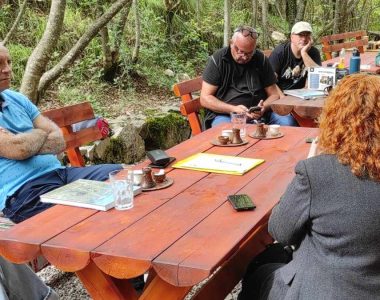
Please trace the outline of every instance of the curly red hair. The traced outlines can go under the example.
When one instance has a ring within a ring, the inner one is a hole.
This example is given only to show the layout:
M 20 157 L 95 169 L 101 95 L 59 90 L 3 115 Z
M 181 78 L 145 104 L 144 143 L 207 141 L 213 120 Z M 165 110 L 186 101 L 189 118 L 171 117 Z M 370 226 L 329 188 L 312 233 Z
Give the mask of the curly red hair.
M 349 165 L 353 173 L 359 177 L 367 177 L 380 182 L 380 76 L 360 74 L 356 74 L 345 77 L 337 87 L 335 88 L 327 99 L 320 118 L 320 135 L 318 143 L 323 152 L 327 154 L 334 154 L 342 164 Z

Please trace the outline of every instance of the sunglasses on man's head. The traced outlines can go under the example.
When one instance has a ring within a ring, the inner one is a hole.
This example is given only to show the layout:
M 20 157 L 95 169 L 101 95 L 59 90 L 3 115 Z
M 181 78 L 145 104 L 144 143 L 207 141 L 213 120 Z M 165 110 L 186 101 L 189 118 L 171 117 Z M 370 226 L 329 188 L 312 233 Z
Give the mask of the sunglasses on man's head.
M 236 28 L 234 32 L 240 32 L 245 37 L 250 36 L 254 39 L 257 39 L 259 36 L 259 34 L 254 28 L 246 26 L 238 26 L 240 27 Z

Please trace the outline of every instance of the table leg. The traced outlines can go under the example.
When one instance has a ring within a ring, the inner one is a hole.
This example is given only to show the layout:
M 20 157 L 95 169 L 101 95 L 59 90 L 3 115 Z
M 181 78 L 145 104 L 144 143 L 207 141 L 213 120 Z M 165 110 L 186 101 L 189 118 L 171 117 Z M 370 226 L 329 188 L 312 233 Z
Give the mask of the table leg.
M 144 289 L 143 293 L 139 299 L 142 300 L 159 300 L 166 299 L 164 300 L 177 299 L 183 299 L 186 295 L 191 289 L 193 287 L 180 287 L 174 286 L 161 279 L 159 276 L 155 275 L 149 282 Z
M 310 127 L 314 128 L 318 127 L 318 125 L 315 121 L 314 119 L 306 118 L 301 117 L 301 116 L 294 111 L 291 112 L 291 113 L 294 118 L 300 126 L 301 127 Z
M 244 276 L 246 269 L 251 260 L 265 249 L 267 245 L 273 242 L 272 238 L 269 234 L 267 228 L 267 223 L 262 225 L 248 238 L 246 243 L 242 245 L 238 251 L 227 261 L 222 266 L 196 294 L 193 299 L 200 300 L 217 300 L 224 299 L 228 294 Z
M 84 285 L 86 289 L 94 300 L 115 300 L 138 299 L 137 294 L 131 283 L 127 280 L 119 280 L 111 277 L 103 272 L 91 261 L 85 268 L 81 270 L 76 272 L 77 275 L 80 279 Z

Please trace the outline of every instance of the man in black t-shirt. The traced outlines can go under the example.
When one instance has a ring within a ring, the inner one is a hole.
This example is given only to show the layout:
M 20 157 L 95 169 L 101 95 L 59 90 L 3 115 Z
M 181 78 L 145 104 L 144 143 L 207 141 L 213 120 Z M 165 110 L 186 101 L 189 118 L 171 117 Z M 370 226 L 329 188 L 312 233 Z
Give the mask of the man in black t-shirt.
M 298 22 L 292 27 L 290 41 L 279 45 L 273 50 L 269 58 L 269 60 L 277 76 L 277 84 L 281 90 L 295 89 L 304 88 L 306 83 L 307 75 L 307 67 L 321 66 L 321 59 L 319 51 L 314 47 L 312 45 L 313 41 L 311 36 L 312 34 L 312 29 L 310 24 L 306 22 Z
M 255 29 L 247 26 L 240 26 L 235 31 L 230 42 L 229 46 L 216 51 L 209 59 L 203 74 L 203 80 L 200 100 L 203 107 L 207 108 L 206 121 L 206 127 L 213 126 L 226 122 L 230 122 L 230 112 L 245 112 L 249 120 L 256 120 L 266 116 L 268 122 L 270 122 L 270 104 L 279 98 L 279 90 L 275 83 L 276 79 L 275 75 L 269 62 L 262 52 L 256 50 L 256 42 L 258 35 Z M 250 113 L 247 110 L 252 106 L 262 106 L 261 111 Z

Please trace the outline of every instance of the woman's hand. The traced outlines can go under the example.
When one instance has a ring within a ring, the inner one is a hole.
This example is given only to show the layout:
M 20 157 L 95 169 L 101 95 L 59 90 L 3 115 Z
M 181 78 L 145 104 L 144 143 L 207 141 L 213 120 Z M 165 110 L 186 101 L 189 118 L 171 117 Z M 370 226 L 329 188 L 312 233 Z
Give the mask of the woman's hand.
M 316 137 L 311 144 L 309 152 L 307 158 L 313 157 L 319 155 L 320 153 L 320 151 L 318 147 L 318 137 Z

